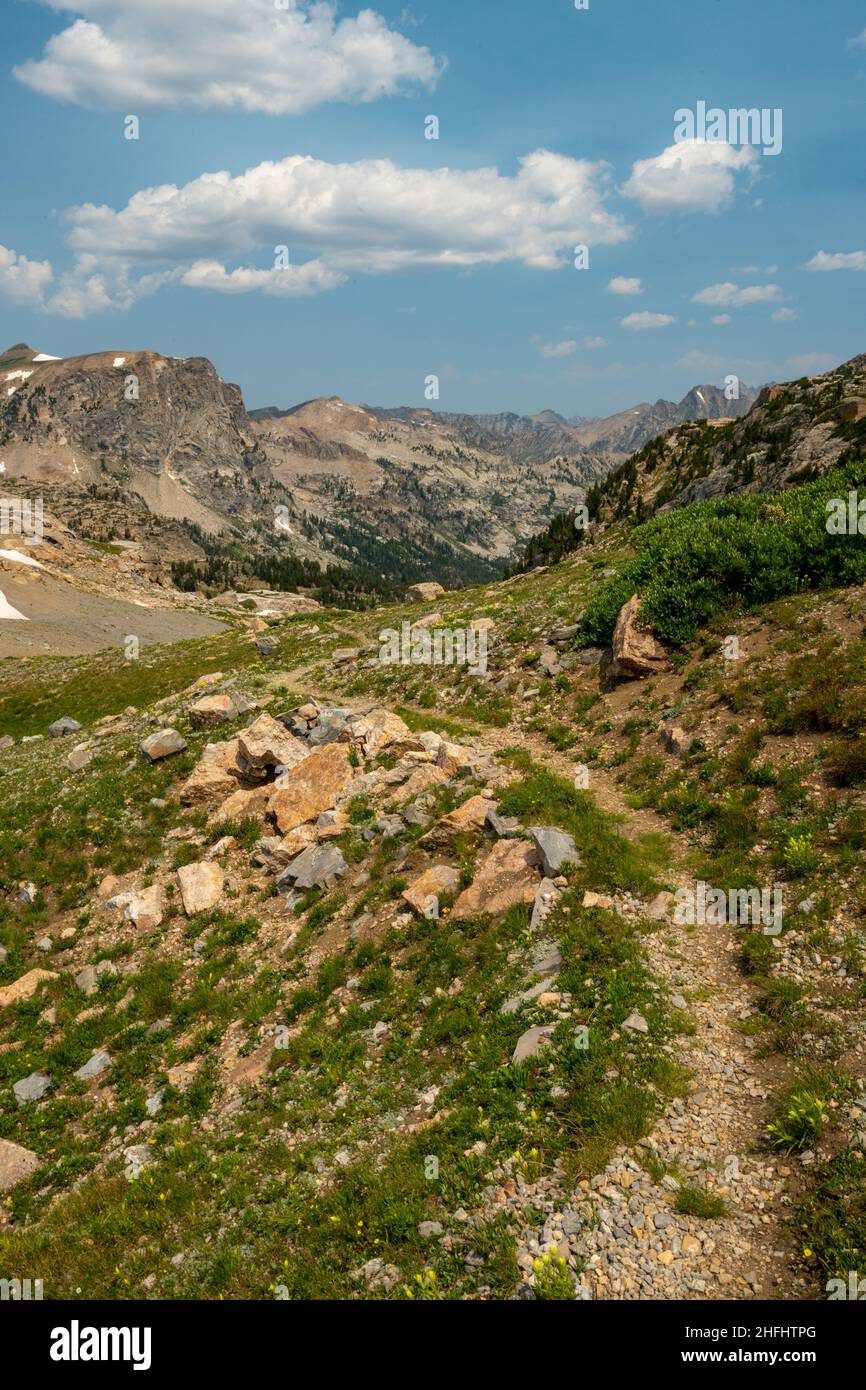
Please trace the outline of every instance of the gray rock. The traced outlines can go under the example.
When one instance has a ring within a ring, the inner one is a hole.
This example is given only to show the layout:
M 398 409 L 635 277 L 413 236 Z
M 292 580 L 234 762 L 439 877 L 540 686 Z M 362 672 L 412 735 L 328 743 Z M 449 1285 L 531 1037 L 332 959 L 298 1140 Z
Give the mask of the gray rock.
M 79 731 L 83 726 L 75 720 L 67 716 L 60 718 L 50 725 L 48 731 L 50 736 L 54 738 L 61 737 Z
M 573 837 L 565 832 L 551 827 L 530 827 L 529 834 L 535 844 L 542 862 L 544 872 L 547 877 L 552 877 L 558 874 L 564 865 L 569 863 L 579 865 L 581 861 Z
M 546 991 L 550 989 L 550 979 L 548 978 L 540 981 L 519 994 L 511 997 L 502 1006 L 500 1012 L 506 1016 L 517 1012 L 524 1003 L 530 1002 Z
M 549 1044 L 555 1028 L 551 1025 L 533 1027 L 524 1032 L 518 1040 L 512 1059 L 512 1063 L 519 1063 L 535 1057 Z
M 262 636 L 256 639 L 255 644 L 256 648 L 260 655 L 267 656 L 273 654 L 278 648 L 279 643 L 274 637 L 266 636 Z
M 594 647 L 588 647 L 581 651 L 578 658 L 580 664 L 586 666 L 592 666 L 599 665 L 605 653 L 605 649 Z
M 20 891 L 18 895 L 18 902 L 23 905 L 28 905 L 34 902 L 38 894 L 38 890 L 35 884 L 29 881 Z
M 560 891 L 552 880 L 548 878 L 544 878 L 539 886 L 533 905 L 530 929 L 534 931 L 542 926 L 559 901 Z
M 164 1095 L 164 1089 L 160 1089 L 153 1095 L 147 1098 L 145 1105 L 147 1115 L 152 1118 L 158 1114 L 162 1107 Z
M 347 871 L 348 866 L 341 851 L 336 845 L 311 845 L 295 858 L 279 876 L 277 880 L 277 887 L 280 892 L 287 891 L 292 884 L 297 889 L 309 889 L 315 887 L 329 887 Z
M 13 1090 L 19 1105 L 32 1101 L 36 1101 L 40 1099 L 50 1090 L 52 1083 L 50 1076 L 39 1072 L 35 1072 L 14 1084 Z
M 14 740 L 11 736 L 7 735 L 0 738 L 0 751 L 5 751 L 14 747 Z
M 77 1079 L 85 1081 L 90 1080 L 100 1075 L 111 1066 L 112 1060 L 109 1053 L 104 1050 L 99 1050 L 91 1056 L 89 1060 L 73 1073 Z
M 444 1227 L 440 1222 L 434 1221 L 424 1221 L 419 1224 L 418 1229 L 419 1234 L 423 1239 L 427 1239 L 441 1236 L 444 1232 Z
M 124 1149 L 123 1154 L 126 1164 L 125 1174 L 128 1180 L 133 1181 L 138 1178 L 143 1171 L 154 1164 L 156 1160 L 152 1150 L 148 1144 L 144 1143 Z
M 519 818 L 512 816 L 501 816 L 497 810 L 492 810 L 487 813 L 486 824 L 499 838 L 518 838 L 522 833 Z
M 644 1017 L 635 1009 L 622 1024 L 623 1030 L 636 1033 L 644 1034 L 648 1034 L 649 1027 Z

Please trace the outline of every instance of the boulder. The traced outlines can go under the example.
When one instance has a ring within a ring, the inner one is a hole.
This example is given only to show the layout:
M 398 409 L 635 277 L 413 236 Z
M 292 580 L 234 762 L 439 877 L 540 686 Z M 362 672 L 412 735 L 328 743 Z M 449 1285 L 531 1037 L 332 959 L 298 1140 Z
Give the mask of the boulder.
M 145 889 L 141 893 L 133 895 L 125 909 L 125 918 L 140 930 L 151 930 L 160 926 L 164 917 L 164 906 L 162 890 L 158 885 L 154 884 Z
M 51 1087 L 52 1083 L 50 1076 L 39 1072 L 35 1072 L 27 1077 L 20 1080 L 14 1084 L 13 1090 L 19 1105 L 39 1100 L 46 1094 Z
M 354 770 L 350 762 L 348 745 L 341 743 L 330 743 L 309 752 L 303 761 L 283 775 L 280 784 L 271 797 L 268 806 L 268 814 L 273 816 L 279 830 L 283 834 L 318 817 L 321 812 L 330 808 L 339 792 L 352 780 Z
M 332 654 L 332 660 L 333 664 L 338 666 L 350 664 L 358 660 L 362 654 L 362 649 L 357 647 L 351 648 L 338 648 Z
M 546 877 L 552 878 L 561 872 L 562 867 L 567 864 L 580 865 L 581 860 L 572 836 L 558 829 L 550 827 L 531 827 L 528 832 L 536 847 Z
M 515 838 L 522 835 L 521 821 L 515 816 L 504 816 L 500 815 L 495 805 L 487 814 L 487 825 L 498 838 Z
M 470 832 L 483 830 L 491 812 L 495 812 L 495 802 L 481 795 L 476 795 L 469 798 L 453 811 L 443 816 L 432 829 L 423 838 L 422 843 L 431 843 L 435 841 L 444 841 L 459 832 Z
M 255 703 L 244 695 L 234 692 L 227 692 L 202 697 L 189 708 L 189 717 L 194 727 L 204 727 L 229 722 L 248 712 L 255 707 Z
M 631 678 L 643 678 L 669 669 L 669 662 L 665 650 L 650 633 L 639 628 L 640 602 L 639 596 L 635 594 L 622 608 L 617 619 L 612 645 L 612 666 L 615 675 Z
M 140 745 L 141 755 L 148 761 L 152 763 L 186 750 L 188 745 L 185 739 L 173 728 L 168 728 L 156 732 L 148 736 Z
M 0 1009 L 20 1002 L 25 1002 L 32 998 L 42 983 L 57 978 L 57 973 L 37 968 L 31 970 L 12 983 L 4 987 L 0 987 Z
M 28 1178 L 39 1167 L 41 1160 L 37 1154 L 10 1141 L 0 1138 L 0 1195 L 10 1191 L 17 1185 Z
M 437 766 L 430 764 L 423 764 L 413 771 L 407 780 L 393 795 L 393 800 L 396 805 L 403 806 L 415 800 L 419 795 L 437 785 L 446 782 L 448 778 L 447 773 Z
M 278 891 L 287 892 L 292 886 L 299 890 L 307 890 L 314 887 L 329 888 L 346 872 L 348 867 L 340 849 L 333 845 L 324 846 L 310 845 L 280 874 L 277 880 Z
M 86 1081 L 91 1080 L 99 1076 L 111 1066 L 112 1059 L 109 1053 L 103 1049 L 96 1052 L 79 1068 L 74 1072 L 74 1076 L 80 1080 Z
M 180 788 L 179 799 L 184 805 L 201 803 L 218 797 L 223 798 L 238 788 L 243 772 L 239 760 L 239 739 L 233 739 L 224 742 L 206 745 L 198 764 Z
M 178 870 L 178 878 L 184 909 L 188 918 L 216 907 L 222 896 L 226 876 L 221 867 L 215 862 L 201 861 L 186 865 Z
M 424 582 L 411 586 L 406 593 L 406 601 L 411 603 L 432 601 L 446 592 L 443 586 L 437 582 Z
M 673 725 L 671 726 L 662 726 L 659 730 L 660 739 L 667 752 L 678 758 L 683 758 L 689 753 L 695 740 L 682 727 Z
M 290 769 L 295 767 L 310 754 L 306 744 L 289 732 L 283 724 L 267 713 L 263 713 L 250 727 L 238 735 L 239 755 L 242 766 L 255 769 L 274 767 Z
M 252 789 L 239 788 L 231 793 L 211 814 L 208 819 L 208 824 L 217 824 L 228 821 L 255 820 L 264 820 L 269 803 L 274 791 L 274 785 L 269 783 Z
M 437 902 L 442 896 L 454 894 L 460 888 L 460 873 L 455 867 L 448 865 L 437 865 L 429 868 L 416 878 L 402 894 L 402 900 L 421 916 L 426 915 L 431 907 L 431 902 Z
M 66 761 L 67 767 L 72 771 L 78 771 L 82 770 L 92 762 L 95 756 L 95 750 L 87 745 L 81 745 L 72 750 L 67 756 Z
M 517 1043 L 512 1058 L 512 1064 L 518 1064 L 535 1057 L 550 1043 L 555 1028 L 551 1025 L 531 1027 L 523 1033 Z
M 80 730 L 82 726 L 79 722 L 67 716 L 58 719 L 49 726 L 48 732 L 51 737 L 62 737 Z
M 385 708 L 375 708 L 366 714 L 349 721 L 349 728 L 353 739 L 360 745 L 365 757 L 372 758 L 384 749 L 394 744 L 403 742 L 411 738 L 410 730 L 404 721 L 398 716 Z
M 534 901 L 539 881 L 535 865 L 536 851 L 533 845 L 524 840 L 500 840 L 495 843 L 472 883 L 457 899 L 452 914 L 453 920 L 464 920 L 483 913 L 494 915 L 501 914 L 516 904 L 529 904 Z

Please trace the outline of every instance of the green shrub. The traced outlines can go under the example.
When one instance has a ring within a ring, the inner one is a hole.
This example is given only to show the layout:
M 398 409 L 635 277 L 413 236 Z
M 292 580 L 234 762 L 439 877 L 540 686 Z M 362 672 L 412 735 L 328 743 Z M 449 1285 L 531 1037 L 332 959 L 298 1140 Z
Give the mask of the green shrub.
M 680 646 L 732 603 L 749 608 L 808 589 L 859 584 L 866 580 L 866 539 L 858 535 L 830 535 L 826 528 L 828 502 L 866 484 L 866 463 L 861 461 L 844 469 L 778 494 L 741 494 L 679 508 L 637 527 L 632 536 L 637 552 L 590 599 L 579 630 L 582 646 L 609 643 L 621 607 L 635 592 L 641 596 L 642 617 L 663 639 Z

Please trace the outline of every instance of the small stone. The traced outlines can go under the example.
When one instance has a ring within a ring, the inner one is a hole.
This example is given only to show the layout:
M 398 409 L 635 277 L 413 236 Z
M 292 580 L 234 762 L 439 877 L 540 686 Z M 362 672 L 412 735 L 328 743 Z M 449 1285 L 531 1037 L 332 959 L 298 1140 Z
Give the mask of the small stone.
M 225 882 L 225 876 L 221 867 L 213 862 L 203 861 L 186 865 L 178 870 L 178 877 L 184 909 L 188 918 L 213 909 L 219 902 L 223 893 Z
M 75 1077 L 84 1081 L 90 1080 L 101 1075 L 111 1064 L 112 1060 L 109 1053 L 104 1050 L 99 1050 L 84 1064 L 74 1073 Z
M 14 1084 L 13 1090 L 19 1105 L 41 1099 L 51 1087 L 52 1083 L 50 1076 L 43 1073 L 35 1072 L 29 1076 L 20 1080 Z
M 13 1142 L 0 1138 L 0 1193 L 7 1193 L 20 1183 L 30 1177 L 39 1166 L 41 1161 L 37 1154 Z
M 649 1027 L 646 1020 L 639 1012 L 634 1010 L 622 1024 L 622 1028 L 627 1031 L 643 1034 L 649 1034 Z

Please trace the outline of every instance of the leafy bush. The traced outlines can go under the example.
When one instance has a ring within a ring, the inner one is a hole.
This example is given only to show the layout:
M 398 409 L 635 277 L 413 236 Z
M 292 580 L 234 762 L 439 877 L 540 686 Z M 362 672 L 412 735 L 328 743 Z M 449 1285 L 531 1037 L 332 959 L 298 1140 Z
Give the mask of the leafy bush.
M 866 581 L 866 537 L 828 534 L 826 503 L 866 484 L 866 463 L 862 461 L 817 480 L 777 494 L 742 494 L 683 507 L 638 526 L 632 534 L 637 553 L 591 597 L 579 628 L 582 646 L 609 643 L 621 607 L 635 593 L 640 594 L 642 618 L 665 640 L 681 645 L 724 609 L 737 602 L 748 609 L 807 589 L 852 585 Z

